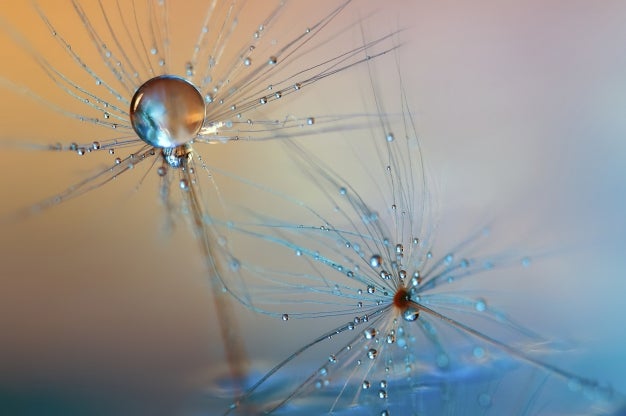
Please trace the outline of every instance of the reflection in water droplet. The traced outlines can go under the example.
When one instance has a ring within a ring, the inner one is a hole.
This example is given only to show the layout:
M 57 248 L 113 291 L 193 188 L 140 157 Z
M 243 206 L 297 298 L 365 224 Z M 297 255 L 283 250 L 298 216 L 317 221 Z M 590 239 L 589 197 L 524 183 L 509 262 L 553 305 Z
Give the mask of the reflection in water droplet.
M 134 130 L 141 139 L 150 145 L 161 148 L 172 148 L 188 143 L 198 135 L 205 119 L 205 104 L 199 91 L 189 82 L 181 78 L 173 76 L 158 76 L 147 81 L 135 92 L 130 105 L 130 119 Z

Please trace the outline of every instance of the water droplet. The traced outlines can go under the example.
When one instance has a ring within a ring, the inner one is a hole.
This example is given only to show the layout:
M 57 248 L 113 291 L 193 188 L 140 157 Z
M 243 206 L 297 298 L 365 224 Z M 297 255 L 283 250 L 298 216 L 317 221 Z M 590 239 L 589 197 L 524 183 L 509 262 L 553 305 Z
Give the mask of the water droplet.
M 475 358 L 479 359 L 484 357 L 485 352 L 483 348 L 481 347 L 475 347 L 473 350 L 473 354 Z
M 387 381 L 385 380 L 381 380 L 380 383 L 380 388 L 385 389 L 387 388 Z
M 288 321 L 289 319 L 289 315 L 285 313 L 285 314 L 282 315 L 282 320 L 284 321 Z
M 407 307 L 402 314 L 404 320 L 410 322 L 416 321 L 419 317 L 419 309 L 414 307 Z
M 363 333 L 365 338 L 366 339 L 370 340 L 376 337 L 377 332 L 375 328 L 369 328 L 365 330 L 364 331 Z
M 368 285 L 367 287 L 367 291 L 370 295 L 371 294 L 375 293 L 375 286 L 372 285 Z
M 268 64 L 271 65 L 275 65 L 277 62 L 277 57 L 275 56 L 270 56 L 268 60 Z
M 167 168 L 164 166 L 159 166 L 161 167 L 157 168 L 157 172 L 158 176 L 162 177 L 166 175 L 167 173 Z
M 179 183 L 180 189 L 185 191 L 189 190 L 189 184 L 187 180 L 187 179 L 182 178 Z
M 487 307 L 486 304 L 485 300 L 481 299 L 478 299 L 475 304 L 475 309 L 480 312 L 481 312 L 485 311 Z
M 387 142 L 393 142 L 394 140 L 394 135 L 392 133 L 388 133 L 386 137 Z
M 85 154 L 86 153 L 86 149 L 82 147 L 81 147 L 76 150 L 77 154 L 81 156 Z
M 380 416 L 390 416 L 390 413 L 386 410 L 382 410 L 380 414 Z
M 119 164 L 121 163 L 121 159 L 118 157 L 114 159 L 115 164 Z
M 382 258 L 380 255 L 376 254 L 374 255 L 372 255 L 370 259 L 370 266 L 374 268 L 380 267 L 382 263 Z
M 250 66 L 252 62 L 252 61 L 249 57 L 245 57 L 247 58 L 244 58 L 243 62 L 244 66 Z
M 336 356 L 332 354 L 331 354 L 328 359 L 330 363 L 334 363 L 333 364 L 337 362 Z
M 308 119 L 307 117 L 306 123 L 309 125 L 313 125 L 315 123 L 315 119 L 313 117 L 309 117 Z
M 261 104 L 265 104 L 267 103 L 267 99 L 266 97 L 262 97 L 259 99 L 259 103 Z
M 378 353 L 378 351 L 376 349 L 372 348 L 368 350 L 367 354 L 368 358 L 372 360 L 376 358 Z
M 301 89 L 301 84 L 299 83 L 295 83 L 293 87 L 296 91 Z
M 384 399 L 388 398 L 387 397 L 387 391 L 383 389 L 379 390 L 379 398 Z
M 370 387 L 370 382 L 368 380 L 364 380 L 362 383 L 362 388 L 365 389 L 369 389 Z
M 136 91 L 131 101 L 130 110 L 130 118 L 133 129 L 143 141 L 153 146 L 161 148 L 171 148 L 185 144 L 194 139 L 199 132 L 203 124 L 205 116 L 205 104 L 199 91 L 189 82 L 179 77 L 171 76 L 158 76 L 147 81 Z
M 95 150 L 99 150 L 101 147 L 100 143 L 98 141 L 94 141 L 92 144 L 92 149 Z

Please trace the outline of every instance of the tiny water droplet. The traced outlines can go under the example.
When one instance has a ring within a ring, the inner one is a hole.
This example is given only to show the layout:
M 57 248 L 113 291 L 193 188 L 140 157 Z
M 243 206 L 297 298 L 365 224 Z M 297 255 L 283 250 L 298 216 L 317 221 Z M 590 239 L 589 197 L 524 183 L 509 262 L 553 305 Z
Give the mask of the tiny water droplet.
M 185 191 L 189 190 L 189 184 L 187 180 L 187 179 L 182 178 L 179 183 L 180 189 L 184 190 Z
M 376 358 L 378 353 L 378 351 L 376 349 L 372 348 L 373 349 L 369 349 L 367 353 L 368 358 L 372 360 Z
M 268 60 L 268 64 L 271 65 L 275 65 L 277 62 L 277 57 L 275 56 L 270 56 Z
M 241 265 L 239 261 L 239 260 L 233 258 L 229 263 L 229 267 L 231 271 L 237 271 L 240 269 Z
M 382 263 L 382 258 L 380 255 L 376 254 L 370 257 L 370 266 L 374 268 L 380 267 Z
M 288 321 L 289 319 L 289 315 L 285 313 L 285 314 L 282 315 L 282 320 L 284 321 Z
M 419 309 L 414 307 L 407 307 L 409 308 L 405 309 L 402 315 L 404 320 L 410 322 L 416 321 L 419 317 Z
M 367 328 L 369 329 L 364 330 L 363 334 L 365 338 L 366 339 L 370 340 L 376 337 L 377 332 L 375 328 Z

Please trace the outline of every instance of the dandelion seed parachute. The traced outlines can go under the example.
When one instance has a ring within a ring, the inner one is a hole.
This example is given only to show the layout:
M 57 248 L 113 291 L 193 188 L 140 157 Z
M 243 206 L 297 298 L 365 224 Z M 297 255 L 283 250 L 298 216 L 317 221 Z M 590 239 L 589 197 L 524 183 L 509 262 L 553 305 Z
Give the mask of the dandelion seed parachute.
M 371 103 L 381 116 L 366 139 L 346 138 L 347 146 L 364 166 L 345 168 L 346 153 L 341 153 L 338 163 L 325 163 L 296 139 L 285 143 L 292 158 L 300 165 L 313 186 L 302 199 L 250 184 L 254 189 L 298 211 L 297 222 L 259 215 L 256 222 L 230 222 L 231 229 L 252 242 L 259 253 L 272 253 L 271 259 L 239 262 L 240 286 L 230 288 L 251 309 L 287 321 L 282 337 L 288 339 L 289 329 L 300 318 L 313 318 L 293 332 L 308 340 L 263 375 L 251 380 L 249 389 L 226 409 L 224 414 L 343 414 L 348 415 L 449 414 L 620 414 L 624 409 L 624 397 L 605 386 L 550 364 L 551 341 L 520 325 L 481 295 L 481 288 L 472 286 L 472 281 L 484 274 L 503 280 L 512 267 L 528 267 L 529 258 L 521 255 L 481 253 L 480 245 L 489 233 L 478 232 L 440 256 L 436 252 L 433 202 L 413 118 L 400 80 L 395 89 L 383 88 L 372 63 L 368 77 L 374 91 Z
M 10 22 L 0 21 L 2 31 L 32 64 L 28 76 L 9 76 L 0 79 L 3 89 L 37 104 L 43 113 L 52 113 L 50 128 L 38 133 L 25 132 L 26 137 L 5 137 L 1 144 L 25 149 L 72 153 L 81 156 L 105 155 L 108 165 L 50 198 L 20 212 L 18 217 L 30 216 L 101 187 L 130 171 L 144 170 L 141 180 L 156 172 L 161 181 L 160 194 L 170 222 L 184 216 L 200 241 L 222 322 L 222 334 L 234 378 L 245 373 L 245 354 L 240 348 L 228 297 L 224 295 L 223 271 L 236 267 L 225 236 L 229 231 L 218 218 L 224 211 L 217 173 L 210 170 L 207 163 L 219 150 L 203 157 L 199 152 L 204 144 L 266 140 L 318 134 L 330 131 L 358 128 L 366 122 L 368 115 L 353 113 L 325 115 L 306 103 L 297 106 L 298 98 L 317 92 L 317 86 L 395 48 L 390 36 L 382 37 L 367 45 L 369 56 L 364 55 L 364 46 L 326 49 L 330 42 L 345 43 L 341 39 L 355 30 L 354 19 L 340 19 L 355 4 L 351 1 L 329 2 L 330 8 L 315 11 L 296 27 L 290 19 L 292 3 L 281 1 L 255 6 L 250 1 L 202 2 L 204 16 L 194 35 L 197 42 L 182 45 L 177 42 L 179 32 L 187 28 L 170 18 L 176 7 L 173 3 L 151 0 L 139 2 L 69 0 L 66 4 L 71 13 L 68 19 L 81 34 L 76 38 L 67 36 L 66 17 L 44 2 L 32 2 L 32 18 L 39 22 L 43 41 L 32 36 L 31 29 L 15 28 Z M 181 102 L 188 107 L 181 115 L 171 112 L 181 110 Z

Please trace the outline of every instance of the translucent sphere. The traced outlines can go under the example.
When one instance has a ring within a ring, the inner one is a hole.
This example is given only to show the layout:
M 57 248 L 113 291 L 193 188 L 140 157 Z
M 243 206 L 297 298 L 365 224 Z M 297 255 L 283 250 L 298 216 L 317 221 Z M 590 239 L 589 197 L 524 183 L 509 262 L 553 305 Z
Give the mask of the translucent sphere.
M 151 78 L 135 92 L 130 105 L 130 118 L 133 129 L 143 141 L 153 146 L 161 148 L 173 148 L 189 142 L 195 138 L 202 127 L 205 116 L 205 103 L 199 91 L 190 83 L 183 78 L 167 75 Z

